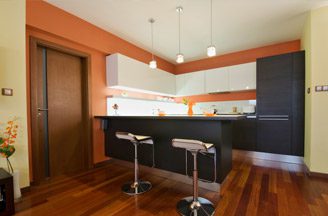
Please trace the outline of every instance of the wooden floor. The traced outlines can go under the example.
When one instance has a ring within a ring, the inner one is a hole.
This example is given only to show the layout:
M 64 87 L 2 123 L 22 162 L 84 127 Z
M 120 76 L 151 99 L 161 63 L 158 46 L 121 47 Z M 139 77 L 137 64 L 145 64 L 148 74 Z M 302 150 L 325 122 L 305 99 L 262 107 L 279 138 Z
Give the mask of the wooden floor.
M 181 198 L 192 194 L 192 186 L 142 172 L 143 179 L 150 180 L 153 184 L 152 190 L 144 194 L 134 197 L 123 194 L 120 190 L 121 184 L 133 178 L 133 173 L 131 169 L 113 164 L 110 164 L 78 175 L 67 177 L 39 186 L 31 187 L 30 192 L 25 193 L 22 203 L 16 204 L 17 215 L 61 215 L 126 215 L 130 216 L 137 215 L 178 215 L 175 210 L 176 203 Z M 200 195 L 212 200 L 216 206 L 216 215 L 251 215 L 267 216 L 272 215 L 312 215 L 317 216 L 328 215 L 328 179 L 309 177 L 303 173 L 303 167 L 299 165 L 286 163 L 262 160 L 238 156 L 238 158 L 234 157 L 233 169 L 222 186 L 220 194 L 203 190 L 200 190 Z

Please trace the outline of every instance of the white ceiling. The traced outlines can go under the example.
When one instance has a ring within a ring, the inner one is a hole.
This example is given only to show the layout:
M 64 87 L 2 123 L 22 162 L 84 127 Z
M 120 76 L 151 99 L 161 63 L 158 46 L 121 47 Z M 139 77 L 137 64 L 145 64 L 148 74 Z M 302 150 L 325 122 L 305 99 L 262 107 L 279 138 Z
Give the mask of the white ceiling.
M 209 22 L 210 0 L 45 0 L 48 2 L 91 23 L 120 37 L 146 50 L 151 50 L 150 27 L 148 20 L 151 16 L 155 19 L 154 28 L 154 44 L 155 54 L 175 64 L 175 57 L 178 52 L 178 15 L 175 9 L 180 4 L 184 9 L 181 19 L 182 23 L 181 34 L 181 50 L 185 56 L 185 60 L 189 61 L 206 57 L 206 49 L 210 42 L 210 26 Z M 213 0 L 213 43 L 217 48 L 218 55 L 231 52 L 297 39 L 301 37 L 303 27 L 307 11 L 313 8 L 328 4 L 328 0 Z

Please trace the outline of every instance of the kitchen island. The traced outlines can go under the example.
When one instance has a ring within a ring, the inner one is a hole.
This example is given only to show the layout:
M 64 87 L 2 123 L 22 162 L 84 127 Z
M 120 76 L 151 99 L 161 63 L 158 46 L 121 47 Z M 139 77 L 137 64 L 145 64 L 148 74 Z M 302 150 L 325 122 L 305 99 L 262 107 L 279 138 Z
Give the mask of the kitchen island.
M 140 145 L 138 151 L 139 163 L 148 166 L 152 166 L 158 169 L 185 175 L 187 169 L 187 173 L 192 174 L 192 157 L 183 150 L 171 147 L 171 140 L 174 138 L 193 139 L 214 144 L 216 148 L 216 156 L 214 161 L 213 155 L 205 155 L 199 154 L 198 161 L 199 173 L 199 177 L 203 179 L 221 184 L 232 168 L 232 121 L 244 119 L 244 115 L 226 115 L 209 117 L 200 115 L 194 116 L 171 115 L 169 116 L 96 116 L 94 117 L 102 120 L 102 127 L 105 133 L 105 148 L 106 156 L 127 161 L 133 161 L 134 155 L 133 145 L 127 141 L 117 139 L 115 135 L 117 131 L 129 132 L 134 134 L 152 136 L 154 143 L 154 153 L 151 145 Z M 214 172 L 214 163 L 216 160 L 216 172 Z M 188 166 L 186 170 L 186 161 L 188 161 Z M 154 154 L 154 165 L 153 162 L 153 152 Z

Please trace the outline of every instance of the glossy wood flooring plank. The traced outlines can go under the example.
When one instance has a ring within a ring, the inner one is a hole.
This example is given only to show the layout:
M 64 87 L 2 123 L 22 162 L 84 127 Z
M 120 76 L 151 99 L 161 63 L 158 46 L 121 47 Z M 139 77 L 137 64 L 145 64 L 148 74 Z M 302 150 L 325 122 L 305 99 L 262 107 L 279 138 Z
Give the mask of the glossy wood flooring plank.
M 50 215 L 71 216 L 79 215 L 86 216 L 90 215 L 99 216 L 113 215 L 118 216 L 149 216 L 153 215 L 168 216 L 178 215 L 176 211 L 176 203 L 184 197 L 192 195 L 192 186 L 148 173 L 141 171 L 142 179 L 152 182 L 153 187 L 149 192 L 136 196 L 130 196 L 121 192 L 122 184 L 133 179 L 133 169 L 109 163 L 110 164 L 75 175 L 63 176 L 37 186 L 32 186 L 30 192 L 23 193 L 23 201 L 15 205 L 17 215 L 31 215 L 39 216 Z M 316 177 L 310 177 L 305 174 L 302 166 L 298 164 L 292 164 L 273 161 L 268 161 L 239 155 L 238 157 L 234 157 L 232 170 L 222 185 L 220 194 L 203 189 L 199 190 L 200 195 L 212 201 L 216 207 L 215 215 L 224 216 L 236 215 L 259 216 L 278 216 L 311 215 L 315 216 L 328 215 L 328 180 Z

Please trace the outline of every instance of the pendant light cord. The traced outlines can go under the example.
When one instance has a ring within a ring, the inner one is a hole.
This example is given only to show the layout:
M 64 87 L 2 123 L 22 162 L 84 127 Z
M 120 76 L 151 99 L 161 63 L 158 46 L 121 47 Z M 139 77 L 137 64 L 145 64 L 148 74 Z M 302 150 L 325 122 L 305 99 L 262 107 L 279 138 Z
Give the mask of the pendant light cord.
M 212 6 L 213 8 L 212 4 L 212 0 L 210 0 L 210 45 L 213 45 L 212 37 L 213 33 L 212 34 L 213 26 L 212 28 L 213 23 L 211 22 L 213 22 L 212 9 L 213 11 Z
M 152 53 L 152 60 L 154 60 L 154 52 L 153 43 L 154 45 L 153 40 L 153 26 L 154 20 L 149 21 L 151 22 L 151 39 Z
M 178 15 L 179 25 L 179 55 L 181 52 L 181 16 L 180 18 L 181 14 L 181 11 L 179 11 L 179 17 Z

